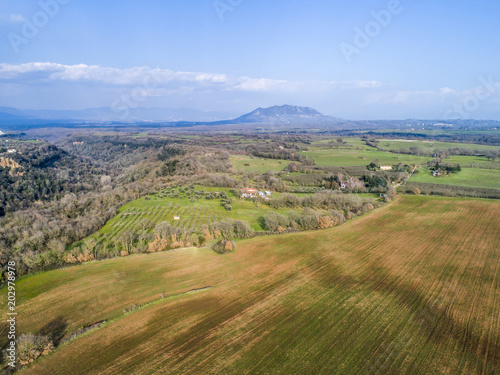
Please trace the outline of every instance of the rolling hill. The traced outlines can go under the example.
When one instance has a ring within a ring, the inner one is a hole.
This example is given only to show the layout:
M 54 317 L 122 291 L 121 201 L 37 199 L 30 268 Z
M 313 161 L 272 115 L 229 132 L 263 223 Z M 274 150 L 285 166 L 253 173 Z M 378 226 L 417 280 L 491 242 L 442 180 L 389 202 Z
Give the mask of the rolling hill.
M 68 336 L 87 326 L 96 328 L 64 344 L 23 373 L 30 374 L 197 374 L 201 373 L 366 374 L 494 374 L 500 360 L 498 249 L 498 202 L 482 200 L 405 196 L 391 204 L 338 228 L 240 241 L 235 253 L 220 256 L 207 249 L 187 249 L 94 262 L 26 277 L 17 283 L 19 332 L 37 332 L 54 323 Z M 1 310 L 6 313 L 6 288 L 1 291 Z

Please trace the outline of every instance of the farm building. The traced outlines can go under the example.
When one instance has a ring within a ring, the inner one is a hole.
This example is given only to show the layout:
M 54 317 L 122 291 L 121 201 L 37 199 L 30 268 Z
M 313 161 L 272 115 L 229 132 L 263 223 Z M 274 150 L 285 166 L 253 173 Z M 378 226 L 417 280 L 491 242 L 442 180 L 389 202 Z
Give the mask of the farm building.
M 382 170 L 386 170 L 386 171 L 394 169 L 393 168 L 393 167 L 389 165 L 384 165 L 380 166 L 381 171 Z
M 249 198 L 256 197 L 258 192 L 257 191 L 256 189 L 250 188 L 245 188 L 240 190 L 240 196 L 244 198 Z
M 180 220 L 180 216 L 178 215 L 174 215 L 174 220 Z
M 441 175 L 440 171 L 439 170 L 435 170 L 433 171 L 432 172 L 432 176 L 437 177 Z

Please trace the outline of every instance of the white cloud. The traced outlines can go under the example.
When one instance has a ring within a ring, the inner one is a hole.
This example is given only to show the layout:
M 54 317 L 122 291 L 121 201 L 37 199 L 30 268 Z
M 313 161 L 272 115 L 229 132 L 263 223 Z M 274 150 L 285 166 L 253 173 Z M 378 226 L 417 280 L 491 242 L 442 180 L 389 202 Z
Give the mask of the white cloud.
M 443 95 L 456 94 L 456 90 L 452 89 L 448 87 L 445 87 L 440 89 L 440 93 Z
M 372 104 L 378 103 L 383 104 L 387 104 L 416 105 L 434 104 L 456 99 L 460 96 L 465 94 L 467 90 L 460 91 L 447 87 L 434 90 L 389 90 L 377 91 L 373 94 L 369 95 L 366 102 Z
M 182 83 L 191 83 L 203 85 L 219 84 L 223 84 L 227 82 L 227 77 L 223 74 L 218 74 L 191 72 L 176 72 L 168 69 L 164 69 L 145 67 L 136 67 L 124 69 L 113 68 L 82 64 L 74 65 L 67 65 L 52 63 L 44 63 L 37 62 L 16 65 L 6 64 L 0 64 L 0 79 L 7 80 L 16 80 L 21 83 L 25 79 L 34 80 L 37 76 L 39 80 L 58 82 L 94 82 L 109 85 L 150 85 L 159 86 L 168 84 L 173 82 Z
M 180 90 L 187 87 L 202 89 L 209 87 L 214 87 L 229 91 L 254 92 L 302 92 L 307 91 L 324 92 L 351 89 L 374 89 L 382 87 L 382 83 L 378 81 L 365 81 L 361 80 L 343 81 L 335 81 L 329 82 L 316 80 L 306 81 L 292 81 L 263 78 L 254 78 L 245 76 L 239 77 L 229 77 L 223 74 L 200 72 L 192 72 L 174 71 L 167 69 L 144 67 L 137 67 L 122 69 L 82 64 L 68 65 L 46 62 L 34 62 L 17 65 L 0 64 L 0 80 L 16 83 L 52 82 L 82 83 L 87 82 L 111 86 L 149 86 Z
M 331 80 L 330 85 L 343 89 L 371 89 L 378 88 L 382 87 L 382 82 L 374 80 L 370 81 L 362 80 L 352 80 L 350 81 L 332 81 Z
M 291 88 L 288 82 L 283 80 L 276 80 L 260 78 L 261 79 L 256 79 L 248 77 L 242 77 L 236 80 L 236 84 L 232 85 L 230 88 L 234 90 L 245 91 L 267 91 L 282 90 L 287 88 L 287 86 Z
M 11 14 L 7 15 L 0 15 L 0 24 L 12 24 L 21 23 L 24 21 L 24 17 L 20 14 Z

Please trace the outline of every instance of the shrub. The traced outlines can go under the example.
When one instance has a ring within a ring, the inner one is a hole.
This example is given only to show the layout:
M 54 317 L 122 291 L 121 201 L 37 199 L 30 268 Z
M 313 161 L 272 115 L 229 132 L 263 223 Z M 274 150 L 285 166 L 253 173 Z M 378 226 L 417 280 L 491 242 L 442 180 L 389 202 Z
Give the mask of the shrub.
M 216 253 L 221 254 L 225 254 L 235 250 L 237 245 L 233 242 L 235 241 L 226 240 L 220 240 L 213 245 L 212 248 Z
M 39 357 L 47 354 L 51 352 L 54 348 L 53 344 L 47 336 L 35 335 L 31 333 L 26 334 L 22 334 L 18 337 L 16 341 L 17 353 L 17 359 L 19 364 L 23 366 L 28 365 L 32 363 Z
M 338 225 L 338 220 L 331 216 L 320 216 L 318 220 L 319 225 L 318 226 L 319 229 L 324 229 L 332 227 L 336 225 Z
M 318 218 L 315 214 L 306 214 L 302 216 L 301 216 L 298 223 L 300 227 L 304 230 L 308 230 L 317 229 L 319 225 Z
M 289 226 L 290 224 L 290 220 L 285 216 L 278 214 L 274 212 L 269 212 L 271 213 L 267 213 L 263 218 L 263 221 L 265 229 L 269 231 L 273 232 L 277 231 L 280 226 L 285 228 Z
M 253 234 L 253 230 L 248 223 L 240 220 L 236 220 L 233 222 L 234 232 L 235 236 L 238 238 L 247 238 L 251 236 Z
M 385 202 L 388 203 L 395 199 L 396 197 L 396 191 L 393 187 L 389 187 L 385 195 Z
M 77 260 L 73 255 L 73 254 L 69 253 L 71 254 L 68 254 L 65 261 L 68 263 L 73 264 L 77 262 Z

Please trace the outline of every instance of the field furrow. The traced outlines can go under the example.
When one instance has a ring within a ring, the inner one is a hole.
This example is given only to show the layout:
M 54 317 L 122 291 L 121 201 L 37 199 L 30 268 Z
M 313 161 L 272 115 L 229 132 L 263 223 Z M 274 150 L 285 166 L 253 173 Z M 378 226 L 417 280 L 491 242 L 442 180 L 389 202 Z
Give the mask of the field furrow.
M 29 374 L 189 374 L 212 373 L 237 374 L 247 373 L 292 374 L 493 374 L 500 368 L 500 252 L 500 223 L 496 219 L 500 204 L 495 201 L 442 198 L 402 197 L 389 205 L 337 228 L 239 241 L 237 251 L 220 257 L 207 249 L 187 249 L 99 262 L 27 278 L 18 285 L 32 296 L 19 305 L 21 328 L 35 332 L 59 315 L 68 321 L 68 330 L 75 330 L 85 324 L 111 317 L 132 304 L 153 301 L 162 292 L 176 293 L 204 286 L 215 287 L 203 293 L 165 301 L 125 317 L 58 350 L 24 373 Z M 192 216 L 214 217 L 192 208 L 178 225 L 200 225 Z M 41 287 L 59 278 L 63 281 L 51 288 Z M 92 303 L 92 294 L 101 297 L 98 304 Z M 60 298 L 71 290 L 71 298 Z M 75 315 L 75 305 L 83 308 Z M 32 291 L 46 289 L 43 294 Z

